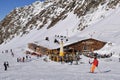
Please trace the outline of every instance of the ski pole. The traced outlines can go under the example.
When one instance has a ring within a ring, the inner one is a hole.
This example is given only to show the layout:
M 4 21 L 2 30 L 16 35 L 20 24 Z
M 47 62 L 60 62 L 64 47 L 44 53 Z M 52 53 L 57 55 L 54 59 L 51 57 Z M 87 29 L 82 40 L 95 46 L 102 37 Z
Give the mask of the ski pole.
M 97 66 L 98 71 L 101 73 L 101 71 Z

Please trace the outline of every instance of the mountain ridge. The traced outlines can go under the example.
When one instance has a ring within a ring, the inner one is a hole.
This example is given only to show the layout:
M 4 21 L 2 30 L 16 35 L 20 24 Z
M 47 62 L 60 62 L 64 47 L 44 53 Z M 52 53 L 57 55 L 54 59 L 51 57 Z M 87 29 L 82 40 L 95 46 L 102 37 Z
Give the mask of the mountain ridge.
M 118 0 L 53 0 L 55 1 L 49 0 L 44 1 L 46 2 L 41 2 L 37 1 L 34 3 L 28 6 L 23 7 L 19 8 L 17 8 L 14 10 L 3 19 L 0 23 L 0 44 L 8 42 L 13 39 L 17 36 L 21 36 L 21 37 L 30 33 L 31 30 L 36 29 L 41 31 L 41 33 L 45 33 L 39 29 L 46 28 L 46 31 L 52 29 L 52 27 L 57 27 L 57 25 L 61 22 L 66 20 L 66 22 L 68 21 L 71 20 L 72 21 L 74 25 L 71 24 L 71 26 L 66 24 L 68 24 L 68 23 L 61 24 L 63 25 L 67 25 L 67 29 L 66 27 L 63 33 L 66 33 L 66 30 L 70 30 L 68 31 L 72 33 L 84 31 L 84 29 L 99 21 L 104 19 L 105 17 L 109 15 L 110 14 L 107 14 L 111 9 L 113 10 L 118 6 L 119 8 L 119 5 L 120 1 Z M 76 16 L 76 19 L 74 23 L 70 18 L 69 20 L 66 18 L 68 18 L 72 15 L 68 15 L 71 14 Z M 106 13 L 106 16 L 105 14 Z M 95 15 L 97 16 L 94 16 Z

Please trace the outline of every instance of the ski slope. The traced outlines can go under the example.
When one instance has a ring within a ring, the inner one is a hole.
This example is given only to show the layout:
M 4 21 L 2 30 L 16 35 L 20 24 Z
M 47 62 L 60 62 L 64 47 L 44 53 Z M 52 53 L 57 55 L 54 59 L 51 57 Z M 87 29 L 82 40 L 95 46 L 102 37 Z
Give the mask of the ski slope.
M 113 44 L 110 51 L 110 48 L 108 52 L 108 53 L 112 52 L 116 52 L 118 55 L 120 51 L 119 49 L 120 47 L 120 35 L 119 37 L 120 31 L 120 13 L 120 7 L 115 8 L 117 9 L 112 9 L 107 12 L 101 9 L 101 6 L 100 9 L 90 17 L 94 18 L 92 22 L 87 22 L 91 25 L 87 27 L 82 31 L 77 30 L 77 25 L 79 25 L 79 20 L 77 16 L 77 15 L 74 14 L 74 12 L 69 12 L 67 18 L 58 22 L 56 25 L 49 29 L 46 29 L 48 24 L 46 24 L 43 28 L 39 30 L 35 29 L 31 30 L 28 34 L 22 36 L 17 36 L 11 40 L 10 41 L 8 40 L 4 43 L 0 45 L 0 48 L 3 50 L 13 48 L 13 49 L 22 47 L 27 46 L 28 43 L 37 43 L 39 45 L 46 47 L 50 49 L 54 49 L 59 47 L 59 45 L 54 43 L 55 35 L 57 35 L 68 36 L 66 37 L 70 40 L 69 41 L 64 43 L 64 45 L 70 44 L 78 41 L 91 38 L 106 42 L 111 43 Z M 100 16 L 102 15 L 106 16 L 102 19 L 96 16 Z M 47 41 L 46 42 L 45 37 L 49 37 L 49 41 Z M 87 15 L 85 16 L 89 16 L 91 15 Z M 100 12 L 102 13 L 99 13 Z M 87 17 L 86 18 L 87 20 Z
M 38 58 L 34 56 L 31 56 L 31 60 L 30 61 L 22 62 L 17 62 L 16 59 L 18 57 L 22 57 L 26 55 L 24 54 L 18 54 L 23 52 L 20 50 L 14 50 L 14 52 L 15 56 L 13 58 L 10 53 L 11 52 L 5 53 L 0 53 L 0 80 L 119 80 L 120 78 L 120 73 L 119 69 L 120 63 L 118 60 L 118 58 L 113 57 L 106 59 L 99 59 L 99 63 L 98 70 L 96 67 L 95 73 L 89 73 L 90 69 L 90 64 L 88 62 L 89 60 L 90 59 L 84 56 L 81 56 L 82 59 L 80 60 L 78 65 L 75 65 L 75 61 L 72 66 L 68 63 L 59 63 L 51 61 L 47 62 L 43 61 L 43 58 L 45 57 Z M 3 63 L 4 61 L 8 61 L 10 66 L 7 71 L 4 71 Z

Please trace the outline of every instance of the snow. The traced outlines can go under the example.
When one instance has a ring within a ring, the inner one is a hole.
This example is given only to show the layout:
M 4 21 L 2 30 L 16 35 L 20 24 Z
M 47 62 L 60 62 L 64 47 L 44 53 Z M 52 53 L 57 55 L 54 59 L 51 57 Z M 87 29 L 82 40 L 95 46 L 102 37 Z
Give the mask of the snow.
M 73 65 L 71 65 L 68 63 L 60 63 L 51 61 L 47 62 L 43 61 L 43 58 L 45 57 L 39 58 L 32 56 L 31 61 L 21 62 L 16 62 L 16 58 L 25 56 L 25 54 L 21 54 L 22 51 L 18 49 L 16 51 L 14 50 L 15 55 L 16 56 L 12 57 L 10 52 L 6 53 L 1 53 L 0 56 L 0 80 L 71 80 L 69 79 L 74 80 L 119 80 L 120 76 L 118 75 L 120 74 L 119 69 L 120 63 L 119 65 L 118 59 L 114 57 L 106 59 L 99 59 L 99 66 L 100 67 L 96 68 L 95 73 L 89 73 L 90 69 L 90 64 L 88 62 L 89 60 L 90 59 L 84 56 L 81 56 L 82 59 L 80 60 L 78 65 L 75 65 L 73 62 Z M 4 61 L 8 61 L 10 66 L 7 71 L 4 71 L 3 63 Z M 111 71 L 109 72 L 104 72 L 106 71 Z
M 88 22 L 89 26 L 82 31 L 78 31 L 76 28 L 78 27 L 79 22 L 80 22 L 78 18 L 73 12 L 69 12 L 67 18 L 58 22 L 56 25 L 48 30 L 46 29 L 48 24 L 45 25 L 42 29 L 38 30 L 34 29 L 32 30 L 27 34 L 21 37 L 22 36 L 17 36 L 9 42 L 1 44 L 0 47 L 0 80 L 119 80 L 120 78 L 120 70 L 119 72 L 120 67 L 120 63 L 118 59 L 119 58 L 120 48 L 120 17 L 120 7 L 115 8 L 117 9 L 112 9 L 108 11 L 108 12 L 104 10 L 104 8 L 100 6 L 98 11 L 94 13 L 92 14 L 94 15 L 87 15 L 86 18 L 87 20 L 87 16 L 89 16 L 93 20 L 92 22 Z M 89 73 L 90 69 L 89 58 L 88 58 L 84 56 L 80 56 L 83 58 L 79 61 L 79 65 L 74 65 L 76 64 L 71 65 L 67 63 L 62 64 L 58 62 L 55 62 L 51 61 L 47 62 L 43 61 L 44 57 L 40 58 L 34 57 L 36 56 L 30 56 L 32 57 L 29 61 L 23 62 L 16 62 L 16 58 L 26 56 L 24 53 L 28 48 L 27 47 L 28 43 L 36 43 L 39 45 L 46 47 L 50 49 L 58 48 L 59 46 L 58 44 L 54 44 L 55 35 L 60 35 L 67 36 L 69 40 L 68 42 L 64 43 L 64 45 L 71 44 L 71 43 L 86 39 L 91 38 L 91 37 L 98 40 L 110 43 L 112 43 L 112 45 L 110 45 L 106 44 L 101 50 L 95 52 L 97 52 L 101 54 L 108 54 L 114 51 L 114 55 L 110 58 L 104 59 L 99 59 L 99 66 L 96 70 L 94 74 Z M 9 61 L 10 65 L 10 66 L 7 71 L 4 71 L 3 62 L 5 61 Z M 15 55 L 16 56 L 12 57 L 10 52 L 6 53 L 2 53 L 2 51 L 9 50 L 12 49 Z M 49 37 L 51 41 L 46 41 L 44 37 Z M 40 7 L 33 11 L 35 12 L 39 9 L 40 11 L 41 9 Z M 103 17 L 105 18 L 100 18 L 101 15 L 105 16 Z M 48 7 L 53 3 L 48 4 L 47 8 Z M 42 2 L 41 4 L 36 6 L 36 7 L 42 5 Z M 109 72 L 104 73 L 106 72 L 105 71 L 111 71 Z

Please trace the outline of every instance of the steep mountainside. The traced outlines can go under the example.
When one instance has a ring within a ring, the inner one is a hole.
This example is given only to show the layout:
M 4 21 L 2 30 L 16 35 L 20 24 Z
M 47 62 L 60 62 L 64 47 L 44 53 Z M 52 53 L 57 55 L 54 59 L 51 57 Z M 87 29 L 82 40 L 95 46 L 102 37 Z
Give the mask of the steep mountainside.
M 60 24 L 60 22 L 65 20 L 66 19 L 71 16 L 73 16 L 69 14 L 71 13 L 75 16 L 76 16 L 77 21 L 73 22 L 74 26 L 70 25 L 73 27 L 75 27 L 74 29 L 78 31 L 81 31 L 98 21 L 102 20 L 107 16 L 108 16 L 107 12 L 118 7 L 119 7 L 120 1 L 120 0 L 46 0 L 45 2 L 41 2 L 37 1 L 34 3 L 30 5 L 24 7 L 18 8 L 15 9 L 8 14 L 0 23 L 0 44 L 4 42 L 10 41 L 12 39 L 17 36 L 22 36 L 29 33 L 31 30 L 35 29 L 39 30 L 43 28 L 43 26 L 47 30 L 49 31 L 50 28 L 55 27 L 56 27 L 56 25 Z M 67 26 L 69 30 L 70 27 L 71 26 Z M 106 15 L 103 14 L 107 13 L 106 14 Z M 63 26 L 65 25 L 64 23 Z M 73 30 L 72 28 L 71 31 Z M 69 21 L 68 19 L 67 21 Z

